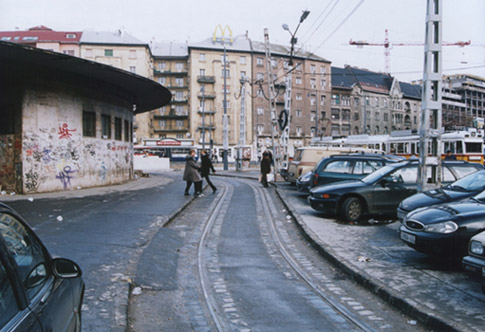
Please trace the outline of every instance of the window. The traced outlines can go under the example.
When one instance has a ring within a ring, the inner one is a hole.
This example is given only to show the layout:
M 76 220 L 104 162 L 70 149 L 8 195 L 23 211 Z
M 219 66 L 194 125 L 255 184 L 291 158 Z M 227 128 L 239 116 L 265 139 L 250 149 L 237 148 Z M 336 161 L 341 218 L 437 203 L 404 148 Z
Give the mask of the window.
M 136 73 L 136 67 L 134 66 L 130 66 L 130 72 L 132 73 Z
M 310 70 L 311 74 L 315 74 L 316 72 L 316 67 L 313 63 L 311 66 L 310 64 Z
M 102 134 L 102 138 L 107 139 L 111 139 L 111 116 L 103 114 L 101 116 L 101 124 Z
M 301 126 L 297 126 L 296 129 L 296 135 L 298 136 L 302 136 L 303 133 L 302 128 Z
M 302 78 L 301 77 L 297 77 L 295 81 L 296 84 L 301 85 L 302 83 Z
M 158 67 L 159 71 L 164 71 L 166 67 L 166 63 L 164 62 L 160 62 L 159 64 L 158 62 Z
M 184 78 L 176 78 L 176 86 L 181 87 L 185 86 L 184 85 Z
M 166 84 L 166 77 L 159 77 L 158 80 L 159 83 L 163 85 Z
M 74 34 L 68 33 L 67 35 L 66 33 L 66 38 L 71 39 L 75 39 L 76 38 L 76 34 Z
M 129 124 L 128 120 L 125 120 L 124 123 L 124 141 L 129 141 Z
M 96 114 L 95 112 L 83 111 L 83 136 L 91 137 L 95 137 L 96 135 Z
M 263 58 L 259 57 L 255 60 L 257 60 L 257 65 L 259 66 L 263 66 Z
M 397 170 L 393 172 L 389 175 L 392 179 L 393 182 L 398 183 L 416 184 L 417 180 L 417 166 L 413 166 L 411 167 L 404 167 Z
M 199 56 L 199 61 L 205 61 L 206 60 L 206 56 L 205 53 L 200 53 Z
M 389 120 L 389 114 L 388 113 L 384 113 L 383 116 L 383 121 L 388 122 Z
M 301 101 L 302 99 L 302 94 L 301 93 L 297 93 L 296 95 L 296 99 L 297 101 Z
M 356 161 L 355 164 L 353 172 L 355 174 L 368 174 L 372 173 L 379 168 L 383 167 L 383 162 L 381 161 L 374 161 L 370 160 L 372 161 Z
M 8 277 L 5 268 L 0 261 L 0 284 L 3 286 L 0 290 L 0 327 L 2 327 L 19 311 L 14 292 L 10 281 Z
M 344 160 L 335 160 L 337 161 L 330 162 L 323 168 L 322 172 L 343 173 L 349 173 L 350 175 L 352 168 L 352 161 Z
M 339 120 L 340 118 L 340 110 L 338 109 L 332 109 L 331 112 L 331 119 L 334 120 Z
M 26 36 L 22 38 L 24 41 L 34 41 L 38 40 L 38 37 L 30 36 Z
M 332 96 L 332 105 L 339 105 L 340 103 L 340 95 L 334 94 Z
M 240 78 L 243 79 L 247 77 L 246 75 L 246 71 L 241 71 L 240 74 Z
M 63 54 L 67 54 L 68 55 L 73 56 L 75 55 L 75 51 L 73 50 L 65 50 L 64 49 Z
M 115 139 L 117 140 L 121 140 L 122 138 L 122 119 L 117 117 L 116 116 L 114 120 L 115 130 Z
M 240 64 L 246 64 L 246 57 L 245 56 L 241 56 L 240 59 Z
M 271 65 L 274 69 L 275 68 L 277 67 L 277 63 L 275 59 L 271 59 Z
M 262 135 L 264 131 L 264 125 L 259 124 L 258 123 L 257 128 L 258 135 Z
M 160 120 L 158 121 L 159 127 L 159 128 L 164 129 L 166 126 L 166 121 L 164 120 Z
M 11 40 L 11 37 L 5 36 L 1 38 L 2 41 L 6 41 Z
M 184 127 L 184 121 L 182 120 L 177 120 L 176 122 L 176 126 L 179 128 Z
M 316 81 L 313 77 L 310 81 L 310 85 L 312 89 L 316 89 Z
M 296 117 L 302 117 L 302 113 L 303 114 L 302 110 L 296 110 Z
M 354 105 L 355 107 L 360 106 L 360 102 L 359 98 L 354 98 Z
M 91 58 L 93 56 L 92 51 L 92 49 L 86 49 L 85 55 L 87 58 Z
M 176 64 L 176 68 L 177 72 L 182 72 L 184 69 L 184 63 L 177 62 Z
M 135 59 L 137 58 L 136 51 L 137 50 L 130 50 L 129 53 L 129 59 Z
M 199 69 L 199 76 L 204 77 L 205 75 L 205 69 Z
M 176 100 L 180 100 L 184 99 L 184 92 L 182 91 L 177 91 L 175 94 L 175 98 Z
M 2 213 L 0 216 L 0 233 L 4 239 L 7 246 L 17 265 L 20 279 L 27 283 L 30 280 L 36 280 L 34 284 L 26 289 L 27 294 L 29 299 L 33 299 L 43 286 L 48 279 L 48 275 L 47 268 L 45 264 L 46 260 L 43 248 L 39 241 L 13 216 L 8 214 Z
M 264 108 L 262 107 L 258 107 L 257 110 L 257 114 L 259 115 L 263 115 L 264 113 Z
M 230 70 L 228 69 L 224 70 L 223 68 L 222 72 L 222 76 L 223 78 L 225 74 L 226 76 L 224 77 L 229 78 L 230 76 Z
M 104 56 L 110 57 L 113 56 L 113 49 L 105 49 L 104 52 Z
M 256 75 L 257 80 L 263 80 L 264 76 L 264 73 L 260 72 L 259 71 Z

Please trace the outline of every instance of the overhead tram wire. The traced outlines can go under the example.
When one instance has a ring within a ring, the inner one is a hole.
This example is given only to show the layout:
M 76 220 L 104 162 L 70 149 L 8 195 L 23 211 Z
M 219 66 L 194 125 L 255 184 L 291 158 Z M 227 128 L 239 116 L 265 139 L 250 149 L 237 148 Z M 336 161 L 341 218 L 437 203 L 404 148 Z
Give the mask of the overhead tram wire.
M 307 40 L 312 37 L 325 21 L 331 13 L 340 0 L 331 0 L 323 10 L 314 22 L 303 34 L 300 38 L 303 39 L 311 30 L 315 24 L 319 21 L 321 17 L 329 7 L 332 3 L 332 1 L 336 1 L 335 2 L 333 6 L 327 14 L 322 20 L 312 33 L 307 39 Z M 302 43 L 305 44 L 306 42 Z

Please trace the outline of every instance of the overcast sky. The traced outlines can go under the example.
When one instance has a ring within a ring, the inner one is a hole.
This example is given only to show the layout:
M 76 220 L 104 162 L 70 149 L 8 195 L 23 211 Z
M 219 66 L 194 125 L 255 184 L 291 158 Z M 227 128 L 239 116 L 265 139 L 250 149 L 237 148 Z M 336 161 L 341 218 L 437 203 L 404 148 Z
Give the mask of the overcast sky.
M 113 31 L 124 28 L 126 32 L 143 41 L 182 41 L 197 42 L 211 37 L 218 24 L 230 26 L 234 36 L 248 32 L 251 39 L 264 41 L 264 27 L 269 29 L 270 42 L 289 46 L 290 34 L 281 28 L 284 22 L 294 31 L 303 10 L 309 10 L 310 14 L 300 27 L 296 35 L 298 42 L 297 46 L 330 60 L 334 66 L 352 65 L 376 71 L 385 71 L 384 46 L 368 46 L 360 48 L 348 44 L 349 40 L 364 40 L 371 43 L 384 43 L 385 29 L 389 30 L 390 43 L 424 43 L 426 0 L 248 0 L 241 1 L 229 0 L 180 0 L 176 1 L 158 0 L 0 0 L 0 30 L 25 30 L 36 25 L 44 25 L 58 31 L 80 31 L 84 30 Z M 450 46 L 443 47 L 443 62 L 444 74 L 467 73 L 485 77 L 485 0 L 443 0 L 443 42 L 471 41 L 473 45 L 464 47 Z M 392 75 L 406 81 L 422 78 L 424 51 L 423 46 L 394 46 L 390 51 L 391 55 L 390 66 Z

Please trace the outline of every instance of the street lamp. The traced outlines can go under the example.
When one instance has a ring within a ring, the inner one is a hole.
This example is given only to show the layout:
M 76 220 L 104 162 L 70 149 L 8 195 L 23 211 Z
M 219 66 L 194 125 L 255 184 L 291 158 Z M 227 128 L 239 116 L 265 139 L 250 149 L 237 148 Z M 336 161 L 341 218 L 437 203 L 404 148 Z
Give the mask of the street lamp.
M 280 138 L 283 149 L 283 165 L 287 168 L 289 157 L 288 153 L 288 149 L 290 134 L 291 112 L 291 90 L 292 82 L 293 60 L 294 46 L 297 42 L 297 38 L 295 36 L 298 30 L 300 25 L 309 15 L 310 11 L 304 10 L 300 18 L 299 22 L 294 32 L 292 33 L 289 28 L 288 24 L 283 24 L 283 29 L 289 32 L 291 36 L 291 41 L 290 39 L 291 46 L 290 57 L 288 65 L 288 70 L 285 76 L 286 81 L 285 83 L 286 87 L 285 96 L 285 108 L 288 118 L 287 123 Z

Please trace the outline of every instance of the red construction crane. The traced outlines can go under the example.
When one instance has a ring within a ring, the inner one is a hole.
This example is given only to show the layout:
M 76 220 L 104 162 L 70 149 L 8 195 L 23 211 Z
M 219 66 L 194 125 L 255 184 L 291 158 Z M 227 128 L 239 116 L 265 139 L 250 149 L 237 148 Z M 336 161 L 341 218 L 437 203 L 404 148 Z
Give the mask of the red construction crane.
M 371 43 L 364 41 L 353 41 L 352 38 L 349 42 L 350 45 L 355 45 L 359 47 L 368 46 L 384 46 L 385 64 L 385 69 L 386 73 L 390 73 L 390 49 L 395 46 L 423 46 L 424 43 L 415 42 L 411 42 L 391 43 L 388 36 L 388 29 L 385 29 L 385 38 L 383 43 Z M 442 42 L 442 46 L 457 46 L 462 47 L 470 45 L 472 41 L 461 41 L 453 43 Z

